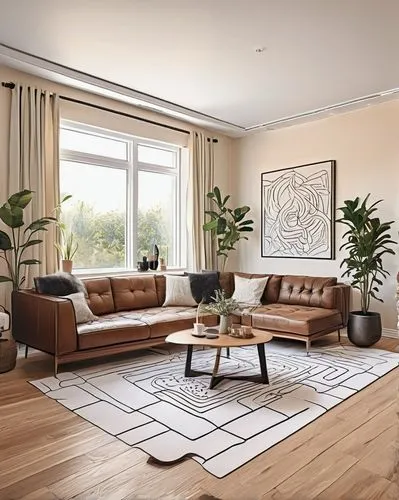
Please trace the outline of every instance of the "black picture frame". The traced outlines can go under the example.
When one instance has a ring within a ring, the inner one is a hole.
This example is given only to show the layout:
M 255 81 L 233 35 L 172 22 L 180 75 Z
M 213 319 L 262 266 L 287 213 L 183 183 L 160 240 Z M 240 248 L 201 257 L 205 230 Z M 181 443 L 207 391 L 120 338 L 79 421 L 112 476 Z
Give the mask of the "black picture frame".
M 286 258 L 328 260 L 335 260 L 335 218 L 336 160 L 328 160 L 291 167 L 261 173 L 261 258 Z

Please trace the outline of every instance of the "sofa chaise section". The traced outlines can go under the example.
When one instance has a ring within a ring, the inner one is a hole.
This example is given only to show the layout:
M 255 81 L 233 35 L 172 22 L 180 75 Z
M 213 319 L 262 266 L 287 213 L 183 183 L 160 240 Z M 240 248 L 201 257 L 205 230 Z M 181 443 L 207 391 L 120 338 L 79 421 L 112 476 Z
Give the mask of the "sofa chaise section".
M 308 352 L 312 341 L 331 332 L 337 331 L 340 337 L 340 330 L 346 327 L 348 319 L 348 315 L 350 295 L 350 286 L 337 283 L 336 278 L 328 277 L 293 276 L 281 276 L 280 288 L 277 302 L 263 304 L 251 312 L 251 323 L 253 327 L 268 330 L 276 337 L 289 338 L 304 341 Z

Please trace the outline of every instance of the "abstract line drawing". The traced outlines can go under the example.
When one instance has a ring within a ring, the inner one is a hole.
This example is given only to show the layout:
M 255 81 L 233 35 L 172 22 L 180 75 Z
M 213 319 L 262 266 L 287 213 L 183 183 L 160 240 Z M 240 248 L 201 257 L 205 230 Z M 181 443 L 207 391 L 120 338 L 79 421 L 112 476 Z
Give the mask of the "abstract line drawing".
M 214 389 L 209 389 L 209 376 L 190 378 L 184 377 L 185 351 L 142 351 L 127 359 L 58 374 L 57 378 L 48 377 L 31 383 L 46 395 L 83 418 L 129 445 L 140 449 L 159 462 L 174 464 L 178 459 L 191 458 L 216 477 L 223 477 L 296 432 L 398 366 L 399 354 L 370 348 L 366 350 L 351 346 L 335 346 L 312 350 L 308 357 L 299 343 L 285 343 L 269 342 L 266 348 L 270 385 L 238 380 L 225 380 Z M 221 358 L 221 373 L 253 375 L 259 372 L 257 348 L 252 346 L 232 349 L 230 358 Z M 214 365 L 215 349 L 196 350 L 193 362 L 193 369 L 207 371 Z
M 262 257 L 271 257 L 325 259 L 335 259 L 335 253 L 334 215 L 335 209 L 335 160 L 329 160 L 295 167 L 262 173 Z

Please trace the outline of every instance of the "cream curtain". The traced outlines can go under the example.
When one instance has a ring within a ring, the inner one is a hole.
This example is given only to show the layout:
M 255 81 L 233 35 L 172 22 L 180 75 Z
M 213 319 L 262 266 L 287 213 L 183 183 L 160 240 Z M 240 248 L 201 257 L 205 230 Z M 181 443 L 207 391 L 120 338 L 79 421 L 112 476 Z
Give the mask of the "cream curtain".
M 205 221 L 205 211 L 210 208 L 209 200 L 206 196 L 208 192 L 212 191 L 214 186 L 214 145 L 212 139 L 207 138 L 203 133 L 191 132 L 189 145 L 190 151 L 190 167 L 188 201 L 188 212 L 189 254 L 191 258 L 190 267 L 195 271 L 199 271 L 202 269 L 217 269 L 216 246 L 215 241 L 210 232 L 204 232 L 202 228 Z
M 24 189 L 35 191 L 32 201 L 25 210 L 25 223 L 44 216 L 54 216 L 54 208 L 59 202 L 59 100 L 57 95 L 52 93 L 24 85 L 16 84 L 11 93 L 10 142 L 9 152 L 8 191 L 9 195 Z M 38 238 L 44 239 L 44 243 L 32 247 L 30 257 L 40 259 L 41 265 L 27 266 L 25 286 L 30 287 L 33 283 L 33 277 L 54 272 L 58 269 L 58 259 L 56 250 L 54 246 L 55 236 L 55 228 L 48 225 L 48 232 L 39 233 Z

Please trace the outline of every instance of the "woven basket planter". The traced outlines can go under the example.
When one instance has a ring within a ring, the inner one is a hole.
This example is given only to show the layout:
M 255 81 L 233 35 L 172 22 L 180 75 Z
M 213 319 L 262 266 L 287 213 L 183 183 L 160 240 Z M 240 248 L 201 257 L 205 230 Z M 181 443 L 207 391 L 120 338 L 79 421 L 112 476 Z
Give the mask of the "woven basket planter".
M 15 368 L 16 364 L 17 352 L 17 347 L 15 341 L 12 339 L 6 339 L 0 338 L 0 374 L 11 370 Z

